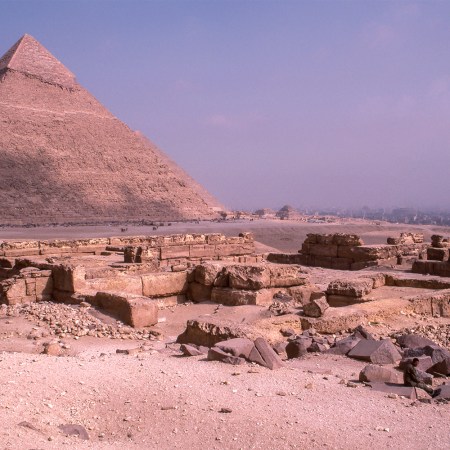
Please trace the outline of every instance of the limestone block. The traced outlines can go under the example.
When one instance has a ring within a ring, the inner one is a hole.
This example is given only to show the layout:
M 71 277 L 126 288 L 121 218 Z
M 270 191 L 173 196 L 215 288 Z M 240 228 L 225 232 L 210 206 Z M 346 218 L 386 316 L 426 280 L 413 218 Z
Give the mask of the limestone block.
M 121 293 L 101 292 L 96 293 L 96 301 L 99 306 L 125 323 L 133 327 L 138 328 L 154 325 L 158 322 L 158 307 L 156 302 L 148 298 Z
M 317 287 L 312 284 L 307 284 L 302 286 L 295 286 L 288 288 L 288 294 L 292 296 L 295 301 L 303 305 L 309 303 L 311 295 L 313 292 L 317 291 Z
M 360 236 L 353 234 L 337 233 L 333 235 L 333 239 L 332 240 L 333 244 L 340 246 L 359 246 L 364 245 L 364 244 Z
M 370 279 L 358 279 L 356 280 L 345 281 L 343 280 L 335 280 L 329 283 L 326 293 L 329 295 L 334 295 L 352 297 L 361 297 L 368 294 L 372 291 L 373 285 L 373 281 Z
M 39 300 L 46 300 L 50 298 L 52 294 L 53 290 L 53 278 L 51 277 L 38 277 L 40 278 L 36 278 L 36 299 Z
M 215 256 L 231 256 L 250 255 L 255 253 L 255 247 L 253 243 L 231 244 L 225 243 L 227 244 L 219 244 L 215 245 Z
M 370 300 L 367 300 L 362 297 L 351 297 L 339 295 L 331 295 L 327 294 L 327 301 L 330 307 L 343 307 L 356 304 L 365 302 Z
M 334 236 L 333 234 L 317 234 L 316 237 L 316 242 L 317 244 L 326 245 L 331 245 L 333 244 Z
M 206 235 L 206 243 L 209 244 L 215 244 L 225 242 L 226 239 L 224 235 L 220 233 L 211 233 Z
M 188 298 L 195 303 L 207 301 L 211 301 L 212 289 L 214 288 L 211 286 L 206 286 L 202 284 L 195 282 L 190 282 L 187 293 Z
M 314 255 L 315 256 L 336 257 L 338 256 L 338 246 L 333 244 L 328 245 L 322 244 L 309 244 L 309 249 L 308 254 Z
M 326 297 L 324 293 L 320 293 L 316 297 L 311 299 L 310 303 L 305 304 L 303 307 L 303 311 L 306 316 L 311 317 L 321 317 L 329 307 Z
M 52 271 L 53 281 L 55 289 L 62 291 L 71 292 L 76 292 L 85 289 L 86 285 L 86 271 L 84 266 L 76 266 L 68 264 L 62 264 L 53 266 Z
M 198 244 L 196 245 L 190 245 L 189 248 L 189 257 L 192 258 L 212 258 L 214 257 L 216 253 L 216 249 L 214 245 Z
M 332 257 L 310 255 L 310 258 L 314 258 L 313 261 L 314 261 L 312 265 L 314 265 L 316 267 L 331 268 L 332 264 Z
M 241 337 L 246 337 L 252 340 L 261 335 L 259 332 L 249 325 L 227 320 L 219 319 L 214 317 L 210 317 L 206 320 L 196 319 L 187 321 L 186 330 L 176 338 L 178 343 L 187 343 L 212 347 L 218 342 L 224 341 L 232 338 Z
M 213 287 L 211 295 L 211 301 L 228 306 L 251 305 L 270 306 L 273 302 L 274 290 L 268 289 L 263 289 L 256 291 L 241 290 L 228 288 Z
M 266 265 L 262 264 L 258 265 L 236 265 L 228 266 L 226 269 L 229 275 L 229 286 L 234 289 L 255 290 L 270 287 L 271 283 L 271 275 Z
M 267 341 L 262 338 L 257 338 L 254 342 L 256 349 L 260 354 L 263 360 L 264 360 L 265 366 L 272 370 L 274 370 L 283 367 L 284 364 L 279 356 L 272 348 L 267 342 Z
M 188 276 L 187 272 L 163 272 L 159 273 L 154 273 L 142 275 L 142 291 L 144 296 L 153 297 L 168 296 L 178 294 L 185 294 L 188 287 L 188 281 L 187 283 Z
M 85 283 L 86 289 L 98 291 L 118 291 L 136 295 L 140 296 L 144 295 L 143 292 L 142 280 L 140 276 L 121 276 L 117 275 L 117 276 L 106 278 L 100 278 L 88 279 Z
M 161 254 L 160 258 L 163 260 L 169 259 L 184 258 L 189 258 L 190 254 L 190 250 L 188 245 L 177 245 L 179 246 L 175 246 L 161 247 Z
M 196 282 L 204 285 L 209 286 L 213 285 L 219 274 L 224 267 L 224 263 L 214 262 L 205 262 L 196 266 L 194 272 L 194 278 Z M 228 286 L 228 281 L 225 285 Z
M 308 274 L 303 271 L 299 266 L 292 265 L 274 264 L 266 265 L 270 275 L 270 287 L 286 287 L 299 286 L 304 285 L 308 283 Z
M 353 252 L 354 246 L 340 245 L 338 245 L 337 256 L 340 258 L 345 258 L 351 260 L 353 263 L 354 259 L 354 254 Z
M 427 250 L 427 259 L 430 260 L 443 261 L 447 261 L 449 257 L 449 253 L 450 249 L 448 248 L 440 248 L 428 247 Z
M 353 260 L 348 258 L 342 258 L 338 257 L 336 258 L 332 258 L 331 263 L 331 268 L 337 270 L 350 270 L 351 266 Z

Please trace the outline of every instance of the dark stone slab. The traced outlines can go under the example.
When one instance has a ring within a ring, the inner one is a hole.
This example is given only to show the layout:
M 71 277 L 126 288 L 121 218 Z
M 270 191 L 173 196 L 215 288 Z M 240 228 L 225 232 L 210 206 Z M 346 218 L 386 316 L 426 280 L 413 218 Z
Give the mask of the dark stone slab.
M 264 367 L 268 367 L 258 350 L 257 350 L 255 346 L 254 345 L 248 357 L 248 361 L 258 364 Z
M 215 346 L 219 348 L 225 352 L 233 355 L 234 356 L 241 357 L 247 359 L 254 346 L 253 341 L 247 338 L 235 338 L 216 343 Z
M 237 357 L 229 354 L 216 347 L 212 347 L 208 352 L 208 357 L 207 355 L 208 360 L 216 361 L 220 361 L 226 363 L 234 365 L 239 365 L 244 363 L 245 361 L 243 358 Z
M 259 352 L 267 367 L 272 370 L 277 369 L 283 367 L 283 363 L 280 357 L 275 352 L 267 342 L 262 338 L 257 338 L 254 342 L 256 348 Z
M 358 343 L 361 339 L 355 336 L 349 336 L 345 338 L 335 342 L 335 344 L 332 348 L 327 351 L 327 353 L 342 355 L 347 355 Z
M 415 334 L 405 334 L 397 338 L 397 343 L 403 348 L 415 349 L 427 346 L 437 346 L 437 344 L 429 339 L 425 337 Z
M 374 364 L 393 364 L 401 360 L 401 356 L 397 349 L 389 339 L 378 341 L 363 339 L 348 353 L 348 356 L 353 358 L 371 362 Z
M 307 354 L 308 350 L 312 343 L 312 339 L 305 337 L 298 337 L 298 338 L 289 342 L 286 347 L 286 352 L 288 359 L 297 358 L 303 356 Z

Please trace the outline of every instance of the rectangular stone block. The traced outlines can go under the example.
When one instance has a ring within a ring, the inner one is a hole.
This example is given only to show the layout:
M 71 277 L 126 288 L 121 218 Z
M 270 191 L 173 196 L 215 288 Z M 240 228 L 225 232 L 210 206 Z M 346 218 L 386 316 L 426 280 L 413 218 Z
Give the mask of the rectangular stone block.
M 41 278 L 36 278 L 36 296 L 37 300 L 41 300 L 45 297 L 48 297 L 52 295 L 53 289 L 53 281 L 52 277 L 39 277 Z
M 123 276 L 117 275 L 117 276 L 105 278 L 101 278 L 87 279 L 85 283 L 86 289 L 97 291 L 117 291 L 140 296 L 144 295 L 143 292 L 143 285 L 142 280 L 140 276 Z
M 339 258 L 332 258 L 331 263 L 331 268 L 337 270 L 350 270 L 352 262 L 352 260 L 348 258 L 341 258 L 337 257 Z
M 190 245 L 189 248 L 189 257 L 192 258 L 211 258 L 215 256 L 216 254 L 216 249 L 214 245 L 203 245 L 199 244 L 201 245 Z
M 449 258 L 449 248 L 437 248 L 429 247 L 427 250 L 427 259 L 430 260 L 443 261 L 447 261 Z
M 340 245 L 338 245 L 337 256 L 340 258 L 344 258 L 351 259 L 353 262 L 354 260 L 354 255 L 353 250 L 354 246 Z
M 225 256 L 232 256 L 249 255 L 254 253 L 255 249 L 254 244 L 250 243 L 243 244 L 217 244 L 215 247 L 215 255 L 220 257 Z
M 158 307 L 156 302 L 148 298 L 136 296 L 131 296 L 126 294 L 120 293 L 98 292 L 96 295 L 96 302 L 100 308 L 104 309 L 125 323 L 133 327 L 138 328 L 154 325 L 158 322 Z
M 314 259 L 313 258 L 314 264 L 312 265 L 316 267 L 331 268 L 332 264 L 332 257 L 318 256 L 311 255 Z
M 360 303 L 362 303 L 366 300 L 360 297 L 351 297 L 340 295 L 327 294 L 327 300 L 328 304 L 332 307 L 343 307 Z
M 309 254 L 316 256 L 333 257 L 337 257 L 338 255 L 338 246 L 333 244 L 329 245 L 317 244 L 309 244 Z
M 189 258 L 190 254 L 190 250 L 188 245 L 176 245 L 178 246 L 161 247 L 161 256 L 160 256 L 162 260 L 170 259 L 183 258 Z
M 187 272 L 163 272 L 159 273 L 155 273 L 142 275 L 143 295 L 149 297 L 161 297 L 179 294 L 185 294 L 188 287 Z
M 85 267 L 81 266 L 75 266 L 62 264 L 53 267 L 52 270 L 53 281 L 55 289 L 62 291 L 71 292 L 76 292 L 85 289 L 86 283 L 86 272 Z
M 227 288 L 222 288 L 216 287 L 212 289 L 211 297 L 211 301 L 229 306 L 254 305 L 269 306 L 273 301 L 274 290 L 268 289 L 262 289 L 258 291 L 250 291 Z

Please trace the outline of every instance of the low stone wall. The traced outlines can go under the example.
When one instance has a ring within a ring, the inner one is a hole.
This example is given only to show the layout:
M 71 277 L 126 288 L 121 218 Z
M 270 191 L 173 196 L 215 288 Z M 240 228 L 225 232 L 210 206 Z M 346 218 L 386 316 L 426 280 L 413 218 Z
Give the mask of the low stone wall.
M 223 257 L 237 257 L 254 255 L 255 251 L 253 234 L 249 233 L 242 233 L 236 237 L 227 237 L 219 232 L 209 234 L 184 234 L 153 236 L 138 236 L 67 240 L 0 242 L 0 257 L 29 256 L 85 253 L 98 254 L 106 250 L 123 251 L 127 248 L 141 249 L 141 255 L 145 250 L 149 259 L 154 258 L 160 261 L 175 260 L 186 260 L 219 259 Z M 131 260 L 125 262 L 141 262 L 136 260 L 136 250 L 133 257 L 130 251 L 127 257 Z
M 53 289 L 53 279 L 51 270 L 40 270 L 32 267 L 20 270 L 18 274 L 0 282 L 0 304 L 6 304 L 11 305 L 23 303 L 29 303 L 46 300 L 51 300 Z
M 365 245 L 360 237 L 356 235 L 340 233 L 336 234 L 308 234 L 298 254 L 281 254 L 271 253 L 267 255 L 267 261 L 284 264 L 298 264 L 340 270 L 360 270 L 365 268 L 382 264 L 397 264 L 397 258 L 406 256 L 417 257 L 425 252 L 426 244 L 420 243 L 421 235 L 406 234 L 400 239 L 403 243 L 395 245 Z M 414 238 L 418 242 L 412 242 Z
M 450 262 L 446 261 L 418 260 L 413 263 L 412 272 L 415 273 L 430 275 L 435 275 L 443 277 L 450 277 Z

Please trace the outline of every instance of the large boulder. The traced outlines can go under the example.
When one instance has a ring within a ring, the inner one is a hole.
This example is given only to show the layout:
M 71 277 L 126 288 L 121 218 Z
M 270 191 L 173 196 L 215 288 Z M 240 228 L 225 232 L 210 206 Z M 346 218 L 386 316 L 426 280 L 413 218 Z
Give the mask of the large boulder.
M 397 384 L 403 383 L 403 374 L 400 372 L 392 368 L 384 367 L 377 365 L 369 364 L 362 369 L 359 375 L 359 381 L 366 382 L 382 382 L 399 383 Z
M 388 339 L 377 341 L 364 339 L 356 344 L 348 354 L 348 356 L 357 359 L 363 360 L 382 365 L 389 364 L 394 364 L 401 360 L 401 355 L 392 342 Z
M 260 336 L 259 332 L 249 325 L 247 325 L 228 320 L 223 320 L 211 317 L 206 320 L 196 319 L 187 321 L 186 330 L 176 338 L 178 343 L 193 344 L 209 347 L 213 347 L 216 343 L 234 338 L 246 337 L 244 338 L 254 339 Z
M 419 361 L 417 368 L 422 371 L 426 371 L 432 367 L 433 363 L 431 357 L 426 355 L 425 355 L 417 357 Z M 411 364 L 414 358 L 414 357 L 406 357 L 401 360 L 399 364 L 399 368 L 403 371 L 410 362 Z
M 303 356 L 308 353 L 308 349 L 312 343 L 312 339 L 305 336 L 300 336 L 295 339 L 290 341 L 287 345 L 285 350 L 287 355 L 288 359 L 298 358 Z
M 319 294 L 314 293 L 311 297 L 311 301 L 303 306 L 303 311 L 306 316 L 311 317 L 315 317 L 317 318 L 322 316 L 329 307 L 326 297 L 324 293 L 317 293 Z
M 334 346 L 330 348 L 327 352 L 328 353 L 340 355 L 347 355 L 361 340 L 362 339 L 353 335 L 351 335 L 347 337 L 335 342 Z
M 415 349 L 427 346 L 437 346 L 437 344 L 429 339 L 425 337 L 421 336 L 417 334 L 405 334 L 400 336 L 396 339 L 398 344 L 403 348 Z

